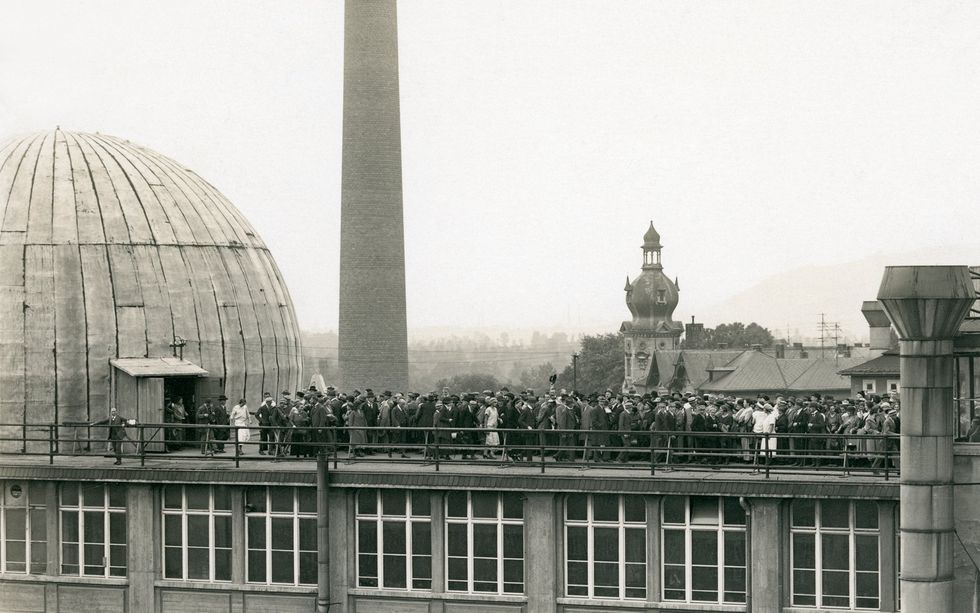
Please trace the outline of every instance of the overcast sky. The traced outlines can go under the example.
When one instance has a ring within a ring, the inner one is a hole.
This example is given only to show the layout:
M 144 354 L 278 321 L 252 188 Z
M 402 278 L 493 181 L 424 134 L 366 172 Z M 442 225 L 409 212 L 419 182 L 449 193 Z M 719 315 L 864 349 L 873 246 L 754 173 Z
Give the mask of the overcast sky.
M 625 277 L 639 273 L 641 237 L 651 219 L 663 237 L 665 270 L 681 280 L 680 320 L 772 275 L 806 265 L 841 262 L 922 245 L 975 242 L 980 213 L 980 2 L 755 2 L 403 0 L 398 6 L 409 326 L 590 326 L 613 329 L 627 316 L 622 289 Z M 251 220 L 272 250 L 287 279 L 303 328 L 336 329 L 338 307 L 343 8 L 341 0 L 187 1 L 4 1 L 0 29 L 0 137 L 51 128 L 109 133 L 143 144 L 181 162 L 213 183 Z

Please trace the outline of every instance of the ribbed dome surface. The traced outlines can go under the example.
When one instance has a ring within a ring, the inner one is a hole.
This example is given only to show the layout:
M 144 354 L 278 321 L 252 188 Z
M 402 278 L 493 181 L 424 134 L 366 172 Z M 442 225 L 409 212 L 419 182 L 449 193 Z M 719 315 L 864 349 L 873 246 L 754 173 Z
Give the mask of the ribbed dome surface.
M 109 399 L 109 358 L 170 356 L 174 335 L 185 338 L 184 358 L 202 366 L 231 399 L 243 396 L 257 404 L 263 390 L 296 389 L 301 367 L 299 332 L 289 294 L 273 257 L 248 221 L 212 185 L 179 164 L 153 151 L 112 136 L 55 131 L 14 139 L 0 147 L 0 422 L 32 422 L 83 420 L 105 416 Z
M 678 291 L 675 284 L 661 270 L 644 270 L 640 276 L 635 279 L 631 285 L 631 289 L 627 295 L 627 305 L 633 317 L 634 326 L 644 328 L 654 328 L 662 321 L 671 322 L 671 317 L 679 302 Z

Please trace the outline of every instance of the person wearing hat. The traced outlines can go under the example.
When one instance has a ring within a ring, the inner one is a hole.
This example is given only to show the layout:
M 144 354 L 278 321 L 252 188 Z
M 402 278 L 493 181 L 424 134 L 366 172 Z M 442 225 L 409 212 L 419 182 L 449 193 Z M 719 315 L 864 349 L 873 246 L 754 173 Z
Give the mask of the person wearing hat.
M 108 427 L 107 439 L 112 448 L 115 458 L 114 465 L 121 465 L 122 447 L 123 441 L 129 438 L 125 431 L 125 425 L 135 425 L 137 421 L 119 415 L 116 408 L 112 407 L 108 418 L 92 424 L 94 426 L 104 425 Z
M 368 425 L 363 412 L 363 400 L 351 403 L 349 408 L 345 416 L 345 420 L 347 424 L 349 437 L 348 458 L 348 462 L 365 455 L 362 448 L 367 442 L 366 430 L 362 429 Z
M 257 422 L 260 428 L 260 439 L 259 454 L 264 456 L 267 452 L 272 453 L 274 446 L 274 435 L 272 429 L 276 404 L 271 395 L 267 391 L 263 395 L 263 400 L 254 414 Z
M 229 421 L 237 430 L 237 451 L 240 455 L 244 454 L 243 444 L 249 443 L 251 430 L 250 429 L 251 415 L 248 409 L 245 398 L 241 398 L 237 404 L 232 409 L 229 415 Z
M 215 428 L 214 435 L 216 442 L 216 446 L 215 453 L 225 453 L 225 442 L 229 440 L 230 436 L 230 432 L 227 427 L 229 424 L 229 414 L 226 404 L 228 399 L 226 395 L 222 394 L 218 397 L 215 409 L 215 425 L 220 427 Z
M 196 425 L 206 426 L 198 431 L 201 442 L 201 451 L 202 455 L 213 456 L 215 447 L 214 440 L 214 434 L 212 426 L 216 423 L 216 418 L 215 409 L 209 397 L 197 410 L 195 416 Z
M 364 451 L 365 455 L 373 455 L 375 452 L 374 446 L 377 445 L 379 438 L 379 431 L 372 429 L 378 427 L 378 420 L 380 413 L 380 408 L 375 395 L 372 389 L 366 387 L 364 401 L 361 407 L 362 412 L 369 430 L 366 433 L 368 443 Z

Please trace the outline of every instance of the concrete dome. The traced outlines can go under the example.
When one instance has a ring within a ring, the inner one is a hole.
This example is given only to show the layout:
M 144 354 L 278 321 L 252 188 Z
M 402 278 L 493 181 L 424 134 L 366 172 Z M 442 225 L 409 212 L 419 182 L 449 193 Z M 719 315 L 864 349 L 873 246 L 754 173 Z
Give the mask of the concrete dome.
M 669 322 L 679 302 L 679 295 L 676 285 L 660 270 L 645 270 L 633 282 L 627 294 L 626 300 L 627 306 L 633 316 L 633 322 L 637 327 L 646 328 L 655 328 L 661 322 L 665 321 Z
M 110 359 L 171 357 L 174 336 L 186 339 L 182 357 L 209 372 L 196 383 L 198 399 L 223 392 L 234 402 L 243 395 L 254 407 L 263 391 L 295 390 L 299 382 L 301 363 L 299 329 L 286 285 L 267 247 L 242 214 L 208 182 L 176 162 L 150 150 L 113 136 L 53 131 L 15 139 L 0 145 L 0 404 L 0 423 L 85 421 L 104 417 L 110 400 Z

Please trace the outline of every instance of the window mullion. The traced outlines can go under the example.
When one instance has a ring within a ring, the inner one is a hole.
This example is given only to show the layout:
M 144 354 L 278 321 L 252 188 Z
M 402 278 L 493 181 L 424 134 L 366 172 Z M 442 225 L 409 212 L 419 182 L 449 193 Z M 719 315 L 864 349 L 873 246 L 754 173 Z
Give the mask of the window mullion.
M 594 598 L 595 585 L 594 576 L 594 533 L 593 510 L 593 498 L 590 494 L 588 498 L 587 515 L 587 569 L 588 593 L 590 598 Z
M 684 570 L 685 574 L 685 599 L 688 603 L 692 601 L 693 589 L 692 583 L 693 577 L 693 560 L 692 549 L 693 531 L 688 518 L 687 526 L 685 526 L 685 533 L 684 544 L 685 566 Z
M 110 575 L 110 567 L 111 563 L 110 550 L 110 514 L 108 508 L 108 495 L 107 486 L 103 486 L 103 522 L 104 526 L 103 539 L 104 562 L 103 569 L 103 574 L 107 579 Z
M 264 554 L 266 558 L 266 584 L 272 584 L 272 532 L 271 493 L 270 488 L 266 487 L 266 503 L 264 515 L 264 521 L 266 534 L 265 549 Z
M 719 526 L 716 533 L 716 555 L 719 562 L 718 567 L 718 579 L 717 583 L 718 595 L 718 603 L 724 602 L 725 586 L 725 559 L 724 552 L 725 532 L 722 525 L 723 518 L 719 517 Z
M 376 505 L 377 519 L 375 523 L 377 549 L 376 554 L 376 572 L 378 576 L 378 582 L 379 588 L 385 588 L 384 575 L 384 552 L 383 529 L 383 520 L 384 514 L 382 506 L 381 494 L 381 490 L 376 490 Z

